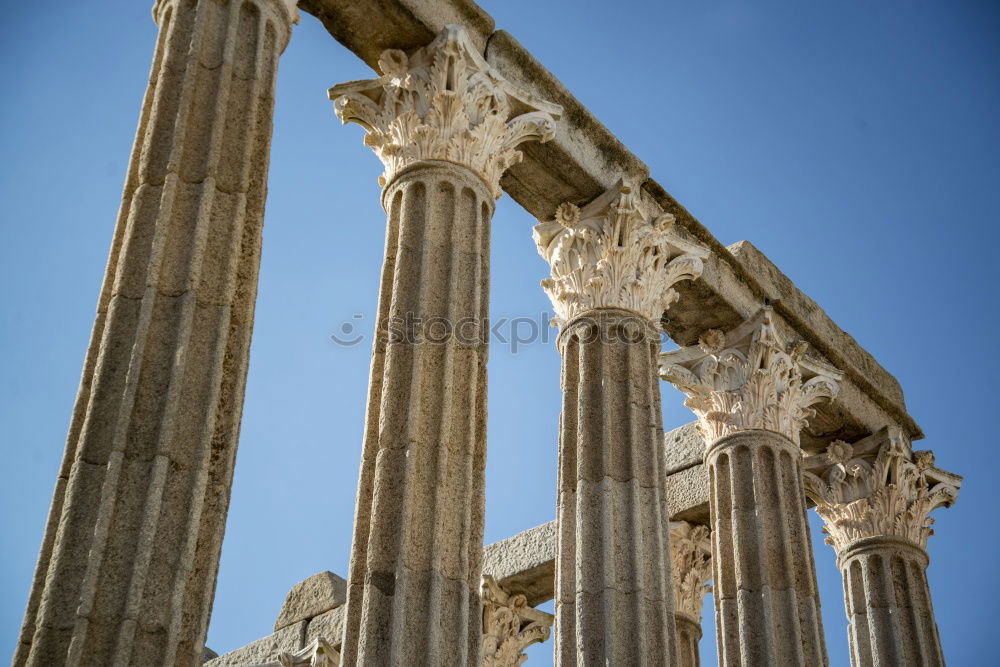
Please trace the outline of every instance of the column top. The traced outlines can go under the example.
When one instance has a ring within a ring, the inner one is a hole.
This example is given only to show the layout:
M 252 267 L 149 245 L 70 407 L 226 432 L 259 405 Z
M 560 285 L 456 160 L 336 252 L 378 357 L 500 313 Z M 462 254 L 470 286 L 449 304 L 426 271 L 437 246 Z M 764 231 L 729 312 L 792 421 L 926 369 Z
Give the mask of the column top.
M 817 513 L 825 520 L 826 541 L 839 553 L 858 540 L 883 536 L 902 538 L 922 548 L 926 548 L 934 520 L 928 516 L 937 507 L 950 507 L 957 499 L 962 477 L 936 467 L 933 453 L 929 451 L 912 451 L 908 440 L 898 428 L 888 428 L 852 444 L 837 440 L 831 443 L 825 452 L 803 460 L 804 485 L 807 494 L 816 504 Z
M 682 280 L 694 280 L 700 277 L 709 251 L 699 244 L 684 238 L 676 227 L 673 214 L 653 214 L 643 202 L 639 185 L 621 178 L 616 185 L 582 207 L 566 202 L 557 207 L 555 219 L 535 225 L 533 237 L 540 255 L 551 265 L 551 278 L 542 281 L 541 285 L 548 295 L 556 312 L 555 324 L 561 326 L 589 310 L 615 308 L 636 312 L 658 326 L 661 316 L 680 297 L 672 286 Z
M 547 141 L 554 136 L 555 121 L 561 116 L 562 107 L 542 100 L 508 81 L 488 63 L 473 43 L 462 25 L 448 25 L 430 44 L 409 54 L 392 48 L 384 51 L 378 61 L 381 77 L 335 85 L 328 92 L 343 123 L 356 122 L 366 130 L 365 144 L 372 148 L 386 168 L 378 182 L 385 187 L 402 168 L 421 160 L 441 160 L 461 165 L 471 170 L 486 182 L 496 199 L 502 195 L 499 181 L 504 172 L 524 157 L 515 147 L 527 140 Z
M 835 397 L 842 374 L 824 361 L 807 354 L 809 347 L 804 341 L 791 341 L 779 330 L 777 317 L 769 306 L 765 306 L 758 313 L 727 333 L 712 329 L 702 334 L 697 345 L 664 352 L 660 357 L 660 375 L 688 396 L 684 404 L 695 412 L 707 445 L 734 433 L 755 429 L 777 432 L 798 446 L 801 432 L 815 412 L 812 406 L 822 400 Z

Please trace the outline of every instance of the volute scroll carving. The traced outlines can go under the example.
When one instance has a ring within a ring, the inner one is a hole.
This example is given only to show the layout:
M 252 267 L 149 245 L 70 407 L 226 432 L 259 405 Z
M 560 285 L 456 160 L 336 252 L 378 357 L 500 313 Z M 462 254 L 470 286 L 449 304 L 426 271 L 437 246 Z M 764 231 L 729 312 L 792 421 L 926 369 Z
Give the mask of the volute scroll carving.
M 526 596 L 522 594 L 510 594 L 501 587 L 494 577 L 485 574 L 482 583 L 483 619 L 483 632 L 481 662 L 482 667 L 516 667 L 523 664 L 528 658 L 522 653 L 529 645 L 546 641 L 549 637 L 555 619 L 553 615 L 528 606 Z

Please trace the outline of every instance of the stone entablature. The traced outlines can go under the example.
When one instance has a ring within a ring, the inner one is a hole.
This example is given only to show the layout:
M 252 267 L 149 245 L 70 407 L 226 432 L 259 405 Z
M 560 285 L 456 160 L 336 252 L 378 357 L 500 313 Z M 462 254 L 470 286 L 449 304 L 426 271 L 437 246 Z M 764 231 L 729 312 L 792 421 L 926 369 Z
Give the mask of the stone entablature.
M 516 667 L 524 663 L 528 657 L 522 653 L 531 644 L 544 642 L 549 638 L 555 617 L 545 612 L 532 608 L 523 594 L 510 594 L 491 576 L 485 575 L 482 582 L 483 626 L 482 650 L 480 663 L 481 667 Z
M 501 197 L 500 178 L 509 167 L 523 159 L 516 147 L 526 140 L 548 141 L 554 134 L 554 122 L 561 115 L 561 108 L 537 98 L 509 83 L 487 63 L 462 26 L 448 24 L 433 42 L 409 55 L 398 49 L 385 49 L 377 63 L 382 75 L 376 79 L 343 83 L 330 89 L 329 96 L 335 103 L 335 111 L 344 123 L 356 122 L 366 129 L 365 144 L 372 148 L 386 168 L 378 182 L 384 186 L 406 167 L 424 160 L 442 160 L 462 165 L 479 175 L 490 188 L 495 199 Z
M 933 454 L 929 451 L 911 451 L 909 444 L 899 431 L 893 430 L 883 437 L 868 439 L 854 445 L 841 441 L 833 441 L 823 454 L 806 459 L 804 479 L 807 494 L 816 502 L 816 511 L 825 521 L 826 542 L 834 547 L 839 554 L 852 543 L 865 538 L 888 536 L 906 539 L 923 549 L 933 531 L 930 512 L 939 507 L 952 505 L 957 498 L 962 477 L 935 468 Z M 871 440 L 881 440 L 873 452 Z
M 567 201 L 557 208 L 555 219 L 535 225 L 533 235 L 539 254 L 550 264 L 552 277 L 541 282 L 556 311 L 555 323 L 561 326 L 580 314 L 599 308 L 615 308 L 633 311 L 656 323 L 678 297 L 673 285 L 682 280 L 694 280 L 700 277 L 708 250 L 683 238 L 675 228 L 673 215 L 650 216 L 644 209 L 640 190 L 635 184 L 624 181 L 581 208 Z
M 727 334 L 717 330 L 710 330 L 701 335 L 698 345 L 662 353 L 660 375 L 688 396 L 685 404 L 695 413 L 708 445 L 732 433 L 754 429 L 767 430 L 783 435 L 795 444 L 799 443 L 800 433 L 814 413 L 813 404 L 836 396 L 841 373 L 826 363 L 806 356 L 808 345 L 803 342 L 788 343 L 777 329 L 772 309 L 765 307 L 758 314 Z

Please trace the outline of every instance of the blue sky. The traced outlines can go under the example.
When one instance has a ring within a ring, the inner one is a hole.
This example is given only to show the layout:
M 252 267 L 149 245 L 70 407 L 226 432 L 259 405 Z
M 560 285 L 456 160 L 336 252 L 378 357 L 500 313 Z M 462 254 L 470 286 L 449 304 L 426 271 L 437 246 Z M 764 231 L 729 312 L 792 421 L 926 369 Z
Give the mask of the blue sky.
M 915 447 L 934 449 L 939 465 L 967 477 L 956 507 L 937 512 L 929 575 L 946 656 L 952 665 L 979 665 L 989 660 L 1000 577 L 993 566 L 999 545 L 994 504 L 998 457 L 990 420 L 997 400 L 997 193 L 1000 182 L 1000 4 L 985 2 L 639 2 L 484 0 L 481 5 L 545 64 L 652 169 L 653 176 L 726 244 L 747 238 L 763 251 L 902 382 L 910 409 L 928 437 Z M 325 568 L 346 576 L 384 220 L 378 201 L 379 162 L 361 143 L 361 128 L 340 126 L 324 93 L 331 84 L 369 76 L 370 70 L 305 15 L 281 61 L 259 300 L 234 490 L 208 644 L 222 653 L 268 633 L 292 584 Z M 0 488 L 0 655 L 13 652 L 85 351 L 156 33 L 148 3 L 94 0 L 90 2 L 11 3 L 6 9 L 0 80 L 0 283 L 5 291 L 0 317 L 0 413 L 5 482 Z M 551 339 L 513 350 L 495 340 L 490 359 L 487 542 L 553 519 L 560 360 Z M 497 208 L 493 229 L 492 317 L 545 318 L 550 307 L 537 283 L 548 271 L 531 242 L 532 217 L 505 197 Z M 848 665 L 840 580 L 830 548 L 815 540 L 831 665 Z M 668 429 L 692 420 L 677 393 L 664 386 L 664 419 Z M 329 337 L 348 322 L 365 338 L 353 347 L 337 346 Z M 707 620 L 702 664 L 714 665 L 714 631 Z M 549 664 L 550 644 L 533 650 L 531 664 Z

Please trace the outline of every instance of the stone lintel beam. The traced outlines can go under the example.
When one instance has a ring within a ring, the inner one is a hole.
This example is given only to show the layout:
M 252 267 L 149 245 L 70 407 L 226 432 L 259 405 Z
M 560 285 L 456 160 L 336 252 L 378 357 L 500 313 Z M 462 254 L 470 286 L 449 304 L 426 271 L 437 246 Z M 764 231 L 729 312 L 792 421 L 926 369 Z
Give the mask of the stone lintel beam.
M 707 329 L 729 330 L 767 303 L 810 347 L 845 374 L 838 399 L 820 407 L 815 423 L 829 436 L 813 440 L 805 436 L 802 446 L 809 452 L 820 451 L 832 438 L 857 439 L 888 424 L 898 424 L 914 441 L 924 436 L 907 411 L 898 382 L 750 243 L 742 241 L 727 248 L 648 174 L 648 167 L 632 153 L 509 33 L 494 30 L 493 19 L 471 0 L 379 0 L 360 4 L 350 0 L 302 0 L 299 8 L 318 17 L 335 38 L 374 68 L 382 48 L 396 48 L 408 51 L 425 44 L 448 23 L 465 24 L 472 40 L 483 47 L 486 59 L 501 75 L 533 94 L 563 107 L 564 113 L 551 142 L 523 146 L 524 161 L 508 170 L 501 183 L 505 191 L 537 219 L 550 220 L 560 202 L 585 203 L 614 185 L 623 174 L 642 183 L 643 197 L 650 206 L 675 216 L 677 224 L 710 250 L 701 279 L 678 285 L 679 301 L 671 307 L 669 321 L 664 322 L 667 333 L 682 346 L 690 345 Z
M 525 595 L 529 605 L 533 607 L 552 599 L 554 595 L 554 572 L 557 541 L 556 522 L 550 521 L 484 547 L 483 562 L 483 574 L 492 576 L 508 593 Z
M 335 39 L 354 53 L 373 69 L 377 69 L 378 60 L 385 49 L 398 49 L 409 52 L 424 46 L 430 42 L 449 24 L 462 24 L 477 47 L 484 51 L 488 39 L 495 29 L 493 18 L 475 3 L 469 0 L 368 0 L 362 3 L 355 0 L 300 0 L 298 5 L 301 10 L 318 18 Z

